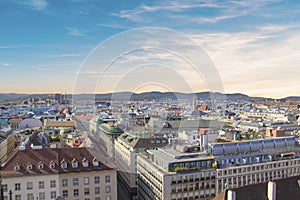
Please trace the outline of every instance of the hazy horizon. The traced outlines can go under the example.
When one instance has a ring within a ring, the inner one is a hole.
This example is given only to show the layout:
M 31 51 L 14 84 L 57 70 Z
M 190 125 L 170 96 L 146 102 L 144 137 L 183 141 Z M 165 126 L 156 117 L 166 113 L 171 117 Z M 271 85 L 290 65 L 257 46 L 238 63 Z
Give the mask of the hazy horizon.
M 208 91 L 202 91 L 191 93 L 180 92 L 172 91 L 163 91 L 165 92 L 159 91 L 152 91 L 138 92 L 121 91 L 117 91 L 117 92 L 99 93 L 76 93 L 75 95 L 104 95 L 118 93 L 130 93 L 141 94 L 154 92 L 167 93 L 177 93 L 190 94 L 201 93 L 210 92 Z M 9 93 L 0 93 L 0 94 L 7 95 L 11 94 L 24 95 L 44 95 L 61 94 L 73 95 L 75 94 L 74 93 L 56 92 L 35 93 L 16 93 L 13 92 Z M 300 95 L 298 96 L 293 95 L 285 96 L 277 98 L 268 97 L 264 96 L 259 96 L 249 95 L 245 93 L 220 93 L 223 94 L 230 95 L 239 94 L 246 95 L 250 97 L 266 98 L 277 99 L 281 99 L 289 97 L 300 97 Z
M 189 68 L 187 62 L 183 62 L 182 57 L 160 49 L 159 38 L 140 38 L 138 46 L 144 47 L 139 51 L 125 52 L 118 57 L 113 56 L 116 49 L 123 48 L 123 41 L 111 46 L 101 56 L 114 58 L 110 71 L 103 78 L 99 74 L 99 70 L 80 71 L 91 51 L 97 46 L 121 33 L 134 29 L 144 27 L 157 27 L 169 29 L 179 32 L 189 37 L 203 49 L 210 59 L 218 73 L 222 82 L 223 92 L 228 93 L 240 93 L 252 96 L 279 98 L 290 96 L 300 96 L 300 80 L 297 76 L 300 72 L 300 20 L 300 2 L 289 0 L 220 1 L 216 0 L 177 1 L 130 1 L 125 4 L 121 1 L 73 0 L 58 2 L 46 0 L 22 1 L 17 0 L 7 1 L 0 1 L 0 11 L 3 19 L 0 23 L 1 28 L 0 47 L 0 93 L 6 93 L 47 94 L 64 92 L 73 93 L 78 75 L 85 76 L 86 80 L 81 83 L 81 90 L 91 92 L 91 88 L 95 88 L 95 92 L 108 93 L 120 90 L 128 90 L 141 92 L 155 90 L 168 91 L 177 90 L 184 92 L 208 90 L 206 77 L 200 74 L 197 78 Z M 181 38 L 175 35 L 170 38 L 170 46 L 163 45 L 164 49 L 169 49 L 171 45 L 176 46 L 178 51 L 185 52 L 195 58 L 199 56 L 199 52 L 194 50 Z M 104 84 L 90 86 L 91 82 L 95 82 L 100 78 L 106 79 Z M 153 51 L 146 48 L 155 44 L 159 48 Z M 99 69 L 107 66 L 98 63 Z M 129 41 L 127 47 L 132 44 L 136 41 Z M 155 78 L 151 83 L 150 78 Z

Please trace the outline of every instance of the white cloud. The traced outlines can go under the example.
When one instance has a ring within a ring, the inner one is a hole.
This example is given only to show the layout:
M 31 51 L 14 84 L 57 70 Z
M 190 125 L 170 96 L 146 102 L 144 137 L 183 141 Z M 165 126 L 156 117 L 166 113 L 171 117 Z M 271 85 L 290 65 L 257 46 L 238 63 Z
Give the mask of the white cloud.
M 41 10 L 45 8 L 46 8 L 46 7 L 48 4 L 46 0 L 31 0 L 31 5 L 37 9 L 37 10 Z
M 12 64 L 4 62 L 0 62 L 0 66 L 1 65 L 5 67 L 9 67 L 13 65 Z
M 218 69 L 223 81 L 226 90 L 230 92 L 243 92 L 251 95 L 262 95 L 263 91 L 267 91 L 265 95 L 276 97 L 282 97 L 286 95 L 296 94 L 300 94 L 300 89 L 294 86 L 300 84 L 300 79 L 297 77 L 300 72 L 300 41 L 299 30 L 290 31 L 286 26 L 271 25 L 252 32 L 242 32 L 230 34 L 228 33 L 222 33 L 198 35 L 193 36 L 206 50 Z M 290 88 L 294 88 L 292 92 Z
M 205 0 L 201 0 L 199 1 L 184 1 L 186 2 L 179 1 L 161 2 L 150 6 L 148 5 L 143 5 L 136 7 L 138 8 L 127 10 L 123 10 L 118 13 L 114 13 L 111 15 L 116 16 L 121 18 L 125 18 L 135 22 L 140 22 L 147 21 L 151 20 L 144 15 L 147 14 L 155 12 L 160 12 L 160 13 L 165 11 L 178 13 L 184 11 L 188 9 L 203 8 L 225 8 L 226 6 L 216 2 L 213 2 Z M 162 15 L 161 13 L 160 17 L 167 17 Z
M 125 26 L 115 22 L 112 22 L 108 23 L 100 23 L 96 24 L 96 26 L 103 27 L 113 28 L 120 29 L 127 29 L 130 27 L 126 26 Z
M 85 34 L 79 30 L 75 28 L 69 27 L 65 28 L 67 29 L 67 34 L 70 36 L 84 36 Z
M 13 2 L 21 5 L 24 5 L 36 10 L 44 10 L 48 5 L 48 4 L 47 0 L 16 0 Z
M 230 1 L 203 0 L 193 1 L 183 1 L 173 1 L 154 3 L 151 5 L 141 5 L 136 8 L 128 10 L 123 10 L 118 13 L 113 13 L 112 15 L 122 18 L 127 19 L 134 22 L 148 22 L 157 20 L 168 19 L 176 19 L 181 21 L 188 20 L 189 22 L 200 23 L 215 23 L 224 20 L 244 16 L 254 12 L 267 5 L 273 3 L 283 1 L 281 0 L 255 0 L 249 1 L 245 0 L 235 1 L 234 0 Z M 210 15 L 208 16 L 199 11 L 200 12 L 195 13 L 195 11 L 192 16 L 187 14 L 185 14 L 187 10 L 192 9 L 196 9 L 198 8 L 215 9 L 214 15 Z M 158 18 L 153 15 L 156 11 Z
M 82 55 L 74 53 L 70 53 L 68 54 L 64 54 L 50 55 L 46 56 L 52 58 L 56 58 L 71 57 L 81 57 Z

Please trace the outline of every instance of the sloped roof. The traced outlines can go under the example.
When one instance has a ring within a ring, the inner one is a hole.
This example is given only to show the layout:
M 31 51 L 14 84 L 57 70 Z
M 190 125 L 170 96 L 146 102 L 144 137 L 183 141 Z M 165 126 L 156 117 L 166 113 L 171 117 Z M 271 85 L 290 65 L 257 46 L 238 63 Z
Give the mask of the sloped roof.
M 75 127 L 75 122 L 73 121 L 46 121 L 45 126 L 46 127 Z
M 166 121 L 162 119 L 155 119 L 151 118 L 148 123 L 151 126 L 155 128 L 163 128 L 164 123 L 167 122 L 171 125 L 171 129 L 183 129 L 181 128 L 188 129 L 208 128 L 210 128 L 229 127 L 227 124 L 214 120 L 202 120 L 204 119 L 198 120 L 170 120 Z
M 34 149 L 19 150 L 14 153 L 4 164 L 0 174 L 3 177 L 15 176 L 34 175 L 44 174 L 63 173 L 77 172 L 92 171 L 96 171 L 107 170 L 112 169 L 103 164 L 104 163 L 99 162 L 99 166 L 93 166 L 93 162 L 94 156 L 85 148 L 47 148 L 43 149 Z M 84 167 L 80 161 L 76 169 L 72 167 L 72 161 L 73 159 L 81 161 L 85 158 L 89 163 L 89 167 Z M 67 168 L 63 169 L 60 164 L 62 160 L 65 160 L 67 164 Z M 27 167 L 28 162 L 33 164 L 33 169 L 28 171 Z M 39 163 L 44 163 L 44 168 L 39 170 L 38 165 Z M 50 168 L 50 163 L 52 162 L 56 163 L 54 168 Z M 14 168 L 18 163 L 20 166 L 20 170 L 15 170 Z
M 137 148 L 159 148 L 167 145 L 168 143 L 167 139 L 162 137 L 152 137 L 146 138 L 134 136 L 130 134 L 126 133 L 125 133 L 120 136 L 119 137 L 120 140 L 124 142 L 131 147 L 136 149 Z M 166 141 L 163 144 L 162 140 Z M 157 142 L 158 141 L 160 142 Z
M 19 129 L 34 128 L 42 126 L 42 122 L 38 119 L 37 119 L 27 118 L 29 119 L 25 119 L 21 121 L 19 125 Z
M 276 200 L 296 200 L 300 199 L 300 176 L 295 176 L 293 177 L 285 178 L 277 180 L 273 180 L 276 184 Z M 232 189 L 231 190 L 236 192 L 236 199 L 239 200 L 268 200 L 267 194 L 268 182 L 264 182 L 264 183 L 255 184 L 242 187 L 238 188 Z M 222 191 L 214 200 L 222 200 L 220 199 L 226 200 L 227 198 L 227 190 L 226 192 Z

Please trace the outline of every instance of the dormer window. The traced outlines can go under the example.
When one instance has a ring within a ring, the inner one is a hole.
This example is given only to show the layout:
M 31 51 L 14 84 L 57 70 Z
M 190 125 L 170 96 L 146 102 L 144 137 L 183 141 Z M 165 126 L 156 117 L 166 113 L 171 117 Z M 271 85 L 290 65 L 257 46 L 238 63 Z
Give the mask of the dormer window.
M 61 162 L 61 167 L 62 169 L 66 169 L 67 167 L 67 163 L 64 158 Z
M 14 168 L 15 171 L 19 171 L 20 169 L 20 164 L 18 162 Z
M 93 165 L 94 167 L 98 167 L 99 165 L 99 160 L 98 162 L 96 158 L 94 158 L 93 161 Z
M 52 160 L 50 163 L 50 168 L 53 168 L 51 169 L 55 168 L 55 162 Z
M 72 167 L 74 168 L 78 168 L 78 161 L 74 158 L 72 161 Z
M 33 167 L 32 163 L 28 163 L 27 166 L 27 170 L 32 170 L 33 168 Z
M 88 167 L 89 165 L 88 161 L 85 157 L 82 161 L 83 168 L 84 167 Z
M 41 169 L 43 169 L 44 168 L 44 164 L 41 162 L 38 163 L 38 168 Z

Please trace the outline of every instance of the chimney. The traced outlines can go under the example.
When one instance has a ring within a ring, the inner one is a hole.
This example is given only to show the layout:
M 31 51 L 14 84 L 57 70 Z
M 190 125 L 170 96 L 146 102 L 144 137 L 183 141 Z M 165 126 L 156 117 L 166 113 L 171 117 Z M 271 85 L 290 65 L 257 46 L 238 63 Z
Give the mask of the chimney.
M 236 192 L 231 190 L 228 190 L 227 195 L 227 200 L 236 200 Z
M 267 190 L 268 194 L 267 192 L 268 198 L 270 200 L 276 200 L 276 183 L 271 181 L 269 181 L 268 184 L 268 192 Z

